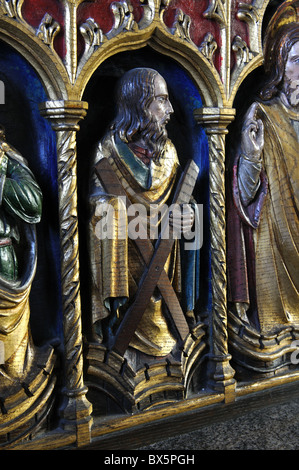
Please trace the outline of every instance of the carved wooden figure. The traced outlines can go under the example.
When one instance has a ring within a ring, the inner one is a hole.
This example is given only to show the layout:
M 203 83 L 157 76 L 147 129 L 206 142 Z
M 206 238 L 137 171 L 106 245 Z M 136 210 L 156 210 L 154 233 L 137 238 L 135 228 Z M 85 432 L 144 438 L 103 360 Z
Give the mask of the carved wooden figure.
M 297 156 L 299 137 L 299 45 L 298 2 L 292 2 L 278 11 L 269 26 L 265 46 L 265 68 L 268 73 L 266 82 L 257 101 L 252 104 L 244 119 L 240 146 L 234 160 L 231 178 L 233 203 L 229 212 L 228 225 L 228 238 L 229 300 L 234 303 L 234 315 L 238 318 L 233 322 L 244 325 L 247 329 L 243 338 L 236 338 L 236 328 L 231 340 L 236 350 L 236 360 L 259 372 L 272 372 L 290 363 L 290 354 L 294 347 L 292 343 L 299 335 L 299 263 L 298 248 L 299 221 L 298 217 L 299 177 Z
M 194 307 L 196 299 L 191 299 L 189 311 L 183 312 L 178 296 L 182 297 L 180 276 L 189 276 L 181 270 L 180 261 L 184 248 L 184 240 L 180 237 L 190 233 L 195 219 L 196 207 L 189 204 L 198 174 L 198 166 L 192 161 L 179 181 L 178 177 L 180 170 L 176 150 L 167 135 L 166 126 L 173 111 L 168 95 L 166 82 L 158 72 L 149 68 L 137 68 L 127 72 L 121 79 L 117 92 L 118 113 L 108 133 L 98 145 L 94 160 L 94 166 L 91 183 L 90 202 L 92 206 L 92 217 L 90 225 L 90 252 L 92 263 L 92 283 L 93 341 L 103 344 L 99 349 L 103 363 L 113 359 L 123 365 L 117 373 L 124 375 L 126 366 L 132 375 L 153 375 L 152 380 L 144 385 L 144 407 L 154 404 L 155 384 L 156 379 L 158 402 L 163 401 L 162 393 L 168 401 L 184 393 L 183 387 L 179 383 L 181 375 L 185 381 L 182 359 L 186 353 L 183 348 L 195 348 L 203 333 L 195 318 Z M 196 278 L 189 274 L 190 292 L 194 297 Z M 131 392 L 134 405 L 141 404 L 134 387 Z M 136 389 L 141 396 L 142 389 L 140 379 L 136 379 Z M 188 266 L 189 273 L 196 272 L 195 266 Z M 177 368 L 176 379 L 170 371 Z M 192 340 L 189 333 L 194 328 Z M 95 345 L 92 351 L 98 351 Z
M 25 430 L 17 431 L 26 422 L 29 434 L 31 427 L 40 422 L 43 413 L 47 407 L 47 393 L 53 389 L 53 381 L 51 377 L 54 361 L 53 348 L 50 344 L 42 348 L 36 348 L 33 344 L 29 322 L 30 316 L 29 294 L 36 270 L 37 256 L 37 247 L 35 225 L 40 221 L 42 213 L 42 193 L 36 181 L 25 160 L 18 151 L 6 142 L 3 129 L 1 130 L 0 141 L 0 320 L 0 335 L 2 358 L 0 369 L 0 400 L 1 406 L 0 431 L 1 435 L 15 433 L 15 439 L 20 434 L 26 435 Z M 32 409 L 35 409 L 33 416 L 29 416 Z

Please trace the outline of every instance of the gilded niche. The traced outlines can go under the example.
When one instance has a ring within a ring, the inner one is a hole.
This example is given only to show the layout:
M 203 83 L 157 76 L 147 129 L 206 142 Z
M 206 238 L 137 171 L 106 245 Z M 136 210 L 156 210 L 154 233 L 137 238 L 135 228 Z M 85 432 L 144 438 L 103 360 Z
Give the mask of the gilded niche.
M 198 175 L 198 166 L 191 160 L 187 166 L 185 172 L 181 170 L 176 150 L 167 133 L 166 126 L 173 112 L 164 78 L 155 69 L 140 67 L 126 72 L 121 79 L 116 93 L 117 113 L 107 133 L 98 145 L 95 154 L 90 189 L 91 216 L 89 237 L 92 279 L 92 343 L 101 345 L 100 349 L 122 356 L 130 365 L 141 363 L 143 372 L 145 364 L 170 364 L 173 360 L 179 367 L 186 339 L 193 329 L 201 331 L 194 311 L 196 287 L 195 267 L 199 254 L 199 247 L 196 230 L 198 226 L 198 209 L 192 194 Z M 193 261 L 182 269 L 181 260 L 185 249 L 194 251 Z M 186 294 L 181 289 L 181 276 L 188 276 L 189 287 L 187 300 L 179 302 Z M 167 374 L 165 366 L 161 375 Z
M 299 194 L 298 184 L 299 180 L 298 164 L 299 120 L 299 41 L 298 2 L 288 3 L 278 11 L 269 26 L 265 44 L 265 66 L 267 79 L 258 98 L 250 107 L 244 119 L 240 144 L 234 156 L 231 175 L 231 202 L 228 215 L 228 260 L 229 300 L 233 306 L 233 324 L 243 325 L 246 332 L 244 336 L 236 340 L 235 329 L 232 342 L 237 351 L 236 356 L 242 362 L 248 353 L 257 367 L 264 371 L 277 369 L 291 362 L 288 354 L 292 349 L 291 342 L 298 336 L 299 320 L 299 258 L 298 254 L 299 238 L 298 202 Z M 246 345 L 246 334 L 260 344 L 253 353 L 251 345 Z M 273 355 L 279 348 L 278 358 Z M 264 363 L 257 366 L 259 359 Z

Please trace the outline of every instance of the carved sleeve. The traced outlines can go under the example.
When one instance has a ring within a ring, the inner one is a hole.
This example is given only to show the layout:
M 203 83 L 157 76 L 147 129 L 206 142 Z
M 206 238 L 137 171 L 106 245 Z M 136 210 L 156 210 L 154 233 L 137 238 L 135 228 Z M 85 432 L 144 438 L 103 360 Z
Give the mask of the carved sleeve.
M 42 210 L 42 193 L 30 170 L 24 165 L 13 159 L 7 158 L 6 173 L 1 174 L 2 190 L 2 198 L 1 203 L 9 213 L 15 216 L 16 215 L 26 222 L 29 223 L 37 223 L 40 221 Z
M 241 154 L 239 161 L 238 172 L 238 183 L 242 202 L 246 208 L 254 198 L 259 188 L 260 184 L 260 174 L 262 167 L 262 163 L 261 159 L 257 160 L 253 160 L 249 159 L 245 154 Z

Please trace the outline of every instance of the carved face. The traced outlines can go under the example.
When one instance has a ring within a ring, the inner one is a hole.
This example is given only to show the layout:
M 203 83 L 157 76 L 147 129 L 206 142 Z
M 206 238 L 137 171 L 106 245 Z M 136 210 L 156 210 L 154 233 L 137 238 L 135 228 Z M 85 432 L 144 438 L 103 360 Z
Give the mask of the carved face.
M 169 100 L 168 92 L 166 83 L 161 75 L 157 75 L 155 79 L 154 86 L 154 97 L 148 107 L 148 111 L 149 111 L 153 119 L 161 126 L 165 126 L 169 120 L 170 116 L 173 112 L 172 106 Z
M 299 41 L 292 46 L 288 56 L 285 68 L 285 72 L 284 81 L 285 83 L 284 90 L 287 96 L 289 102 L 292 107 L 299 108 Z

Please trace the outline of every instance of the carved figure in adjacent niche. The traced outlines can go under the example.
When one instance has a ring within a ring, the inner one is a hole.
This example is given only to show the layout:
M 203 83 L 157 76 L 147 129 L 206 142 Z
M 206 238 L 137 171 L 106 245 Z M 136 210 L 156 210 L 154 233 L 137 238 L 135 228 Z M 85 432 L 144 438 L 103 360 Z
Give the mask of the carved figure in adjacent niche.
M 177 343 L 182 342 L 196 321 L 194 313 L 198 249 L 193 251 L 194 255 L 183 275 L 189 277 L 189 293 L 182 293 L 180 288 L 182 247 L 182 237 L 172 237 L 172 230 L 185 235 L 189 234 L 196 219 L 197 207 L 189 203 L 198 172 L 197 166 L 191 161 L 185 176 L 178 182 L 181 171 L 175 147 L 168 137 L 166 127 L 173 110 L 164 78 L 155 70 L 147 68 L 138 68 L 128 71 L 120 80 L 116 97 L 118 113 L 108 132 L 97 147 L 92 175 L 90 200 L 92 208 L 90 229 L 92 276 L 92 308 L 95 339 L 123 355 L 128 346 L 151 356 L 165 356 L 171 352 Z M 185 211 L 164 212 L 169 224 L 170 236 L 162 238 L 160 230 L 164 222 L 163 209 L 173 202 Z
M 0 367 L 0 388 L 7 387 L 24 378 L 31 366 L 34 354 L 34 349 L 31 337 L 29 323 L 30 310 L 29 303 L 29 295 L 36 268 L 36 247 L 35 224 L 40 221 L 42 209 L 42 196 L 41 191 L 32 173 L 29 169 L 25 160 L 20 153 L 5 141 L 4 131 L 1 129 L 0 138 L 0 338 L 3 355 Z
M 281 25 L 268 33 L 265 51 L 265 65 L 270 77 L 260 95 L 260 99 L 252 104 L 244 120 L 241 142 L 234 161 L 232 187 L 233 203 L 229 211 L 228 228 L 228 252 L 229 300 L 235 304 L 237 313 L 244 323 L 249 323 L 264 333 L 272 333 L 288 325 L 299 325 L 299 221 L 298 217 L 299 201 L 299 172 L 298 157 L 299 125 L 299 28 L 298 19 L 292 22 L 287 15 Z

